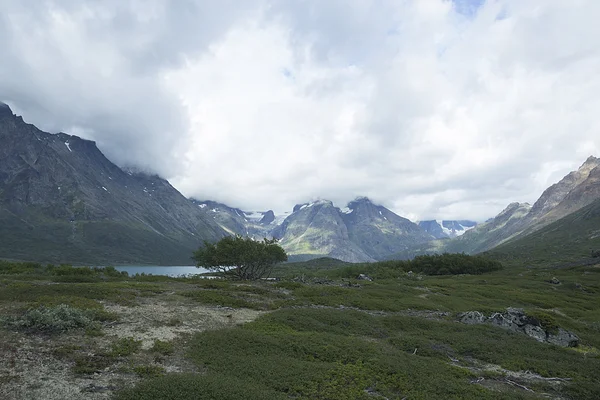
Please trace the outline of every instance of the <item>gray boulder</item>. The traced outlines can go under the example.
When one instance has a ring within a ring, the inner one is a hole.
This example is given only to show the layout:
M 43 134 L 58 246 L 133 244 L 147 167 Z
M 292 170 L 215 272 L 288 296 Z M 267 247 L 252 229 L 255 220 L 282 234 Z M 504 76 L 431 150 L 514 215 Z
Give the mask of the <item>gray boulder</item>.
M 476 324 L 482 324 L 486 322 L 487 318 L 481 312 L 475 311 L 470 311 L 468 312 L 462 313 L 458 315 L 460 322 L 473 325 Z
M 542 327 L 534 325 L 528 325 L 530 324 L 526 325 L 525 325 L 523 329 L 525 334 L 533 338 L 539 342 L 546 342 L 547 340 L 547 333 Z
M 547 338 L 547 342 L 560 346 L 565 347 L 577 347 L 579 339 L 574 333 L 568 331 L 558 327 L 558 332 L 554 333 L 552 332 L 548 334 Z
M 525 313 L 523 309 L 513 308 L 509 308 L 504 312 L 498 312 L 493 314 L 489 317 L 478 311 L 471 311 L 458 314 L 458 319 L 461 323 L 470 324 L 481 324 L 485 323 L 501 327 L 517 333 L 522 333 L 540 342 L 553 344 L 564 347 L 576 347 L 578 343 L 579 339 L 575 334 L 561 328 L 554 330 L 546 330 L 537 319 L 529 316 Z

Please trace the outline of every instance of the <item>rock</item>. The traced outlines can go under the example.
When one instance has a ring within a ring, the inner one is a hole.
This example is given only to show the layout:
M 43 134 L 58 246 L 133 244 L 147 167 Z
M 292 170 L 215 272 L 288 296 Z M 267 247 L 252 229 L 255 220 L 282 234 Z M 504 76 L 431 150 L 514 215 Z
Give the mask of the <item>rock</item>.
M 269 210 L 263 214 L 263 216 L 259 222 L 259 224 L 264 225 L 268 225 L 272 223 L 275 219 L 275 216 L 273 211 L 271 210 Z
M 487 322 L 515 332 L 520 330 L 520 326 L 514 322 L 513 318 L 506 313 L 494 313 L 488 320 Z
M 539 326 L 533 325 L 529 325 L 529 324 L 524 326 L 524 333 L 529 336 L 533 338 L 539 342 L 546 342 L 547 338 L 547 335 L 545 330 Z
M 540 322 L 536 319 L 527 315 L 523 309 L 515 308 L 507 308 L 505 312 L 499 312 L 492 314 L 489 318 L 479 311 L 471 311 L 458 314 L 458 318 L 461 323 L 469 324 L 473 325 L 486 323 L 498 326 L 513 332 L 525 334 L 539 342 L 549 343 L 564 347 L 577 347 L 579 338 L 573 333 L 561 328 L 549 331 L 540 326 Z
M 368 276 L 364 274 L 359 274 L 357 277 L 358 280 L 362 280 L 371 281 L 374 280 Z
M 576 347 L 578 344 L 579 338 L 574 334 L 568 331 L 558 327 L 558 331 L 555 333 L 549 333 L 547 339 L 548 342 L 559 346 L 566 347 Z
M 458 315 L 460 322 L 467 324 L 481 324 L 486 323 L 487 319 L 481 312 L 475 311 L 470 311 L 468 312 L 462 313 Z
M 557 285 L 561 283 L 559 279 L 555 277 L 553 277 L 550 281 L 550 283 Z

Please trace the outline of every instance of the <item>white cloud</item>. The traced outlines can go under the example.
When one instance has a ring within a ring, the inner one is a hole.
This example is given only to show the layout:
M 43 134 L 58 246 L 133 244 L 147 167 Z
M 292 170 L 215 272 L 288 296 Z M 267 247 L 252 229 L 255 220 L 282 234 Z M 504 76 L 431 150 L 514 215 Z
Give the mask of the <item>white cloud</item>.
M 208 1 L 155 1 L 151 3 L 117 2 L 47 4 L 33 13 L 11 2 L 0 2 L 5 11 L 0 19 L 0 33 L 12 45 L 0 50 L 0 96 L 48 129 L 74 129 L 96 140 L 110 158 L 121 164 L 132 163 L 161 172 L 187 195 L 218 200 L 240 208 L 289 210 L 294 203 L 326 197 L 341 205 L 358 195 L 366 195 L 410 218 L 489 218 L 513 201 L 534 201 L 545 188 L 579 165 L 590 154 L 600 155 L 600 123 L 594 114 L 600 105 L 600 25 L 600 3 L 593 1 L 531 1 L 501 0 L 482 2 L 430 0 L 409 2 L 319 1 L 286 2 L 268 1 L 216 3 Z

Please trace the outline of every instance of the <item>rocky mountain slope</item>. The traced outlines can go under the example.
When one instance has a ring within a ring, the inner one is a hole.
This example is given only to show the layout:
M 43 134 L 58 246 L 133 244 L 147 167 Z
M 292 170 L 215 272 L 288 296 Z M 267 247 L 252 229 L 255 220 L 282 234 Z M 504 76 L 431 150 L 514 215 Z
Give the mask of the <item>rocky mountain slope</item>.
M 428 242 L 434 238 L 417 225 L 406 219 L 399 216 L 382 206 L 373 203 L 368 199 L 363 197 L 349 203 L 343 210 L 334 206 L 331 201 L 323 200 L 312 203 L 296 205 L 292 214 L 285 219 L 282 224 L 272 231 L 272 235 L 280 240 L 282 245 L 290 255 L 328 256 L 351 262 L 359 262 L 383 259 L 390 255 L 420 243 Z
M 202 201 L 191 199 L 192 202 L 197 205 L 206 218 L 214 220 L 221 228 L 231 235 L 239 235 L 252 237 L 256 239 L 268 238 L 272 237 L 271 232 L 282 220 L 276 217 L 273 210 L 253 212 L 230 207 L 222 203 L 208 200 Z
M 512 203 L 496 217 L 491 220 L 479 225 L 458 238 L 446 242 L 442 247 L 445 251 L 475 253 L 486 251 L 510 240 L 530 234 L 592 203 L 600 197 L 600 159 L 593 157 L 589 157 L 578 170 L 570 173 L 544 191 L 538 200 L 531 206 L 526 203 Z
M 191 263 L 190 254 L 203 240 L 215 240 L 227 233 L 212 220 L 206 217 L 197 206 L 183 196 L 165 180 L 158 177 L 124 171 L 112 163 L 99 151 L 94 142 L 63 133 L 51 134 L 41 131 L 14 114 L 7 105 L 0 104 L 0 236 L 0 257 L 51 262 L 118 263 L 147 263 L 156 264 Z
M 588 205 L 528 235 L 522 236 L 496 247 L 485 254 L 509 263 L 516 262 L 520 265 L 526 265 L 530 263 L 548 265 L 554 265 L 575 260 L 589 259 L 591 264 L 600 263 L 600 227 L 600 198 Z M 590 259 L 595 252 L 596 259 Z

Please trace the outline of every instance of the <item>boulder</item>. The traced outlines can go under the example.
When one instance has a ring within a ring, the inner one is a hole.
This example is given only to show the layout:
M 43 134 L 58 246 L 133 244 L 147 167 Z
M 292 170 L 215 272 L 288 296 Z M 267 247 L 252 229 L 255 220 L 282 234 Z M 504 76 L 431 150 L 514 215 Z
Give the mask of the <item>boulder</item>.
M 533 338 L 539 342 L 546 342 L 547 340 L 547 335 L 545 330 L 539 326 L 533 325 L 529 325 L 529 324 L 524 326 L 524 333 L 529 336 Z
M 559 279 L 555 277 L 553 277 L 550 281 L 550 283 L 557 285 L 561 283 Z
M 368 276 L 364 274 L 359 274 L 357 277 L 358 280 L 362 280 L 371 281 L 374 280 Z
M 552 332 L 548 334 L 547 341 L 553 344 L 564 347 L 575 347 L 578 345 L 579 339 L 576 335 L 568 331 L 558 327 L 558 331 L 556 333 Z
M 463 313 L 462 313 L 458 315 L 460 322 L 467 324 L 482 324 L 486 322 L 487 318 L 481 312 L 475 311 L 471 311 Z
M 561 328 L 546 330 L 537 319 L 529 316 L 525 313 L 523 309 L 515 308 L 507 308 L 506 312 L 498 312 L 493 314 L 489 317 L 478 311 L 471 311 L 458 314 L 458 319 L 461 323 L 470 324 L 480 324 L 487 323 L 501 327 L 517 333 L 522 333 L 540 342 L 553 344 L 564 347 L 577 347 L 579 338 L 573 333 Z

